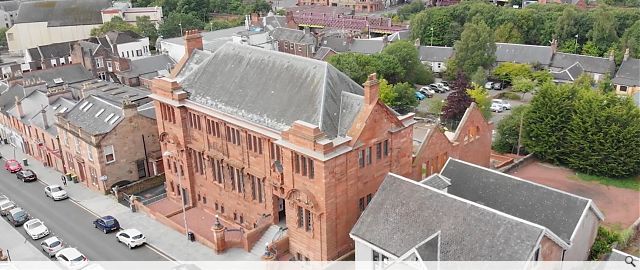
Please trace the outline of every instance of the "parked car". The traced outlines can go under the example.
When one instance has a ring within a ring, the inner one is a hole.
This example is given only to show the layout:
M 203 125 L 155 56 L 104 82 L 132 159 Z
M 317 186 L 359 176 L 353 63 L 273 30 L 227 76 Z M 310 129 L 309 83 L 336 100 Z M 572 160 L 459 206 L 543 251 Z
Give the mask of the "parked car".
M 418 99 L 420 101 L 424 100 L 426 97 L 425 95 L 418 91 L 415 92 L 416 99 Z
M 63 188 L 58 185 L 50 185 L 46 187 L 45 188 L 45 195 L 48 197 L 52 198 L 54 201 L 61 200 L 68 198 L 68 194 L 67 193 Z
M 488 90 L 494 89 L 493 88 L 493 82 L 489 81 L 485 83 L 484 88 Z
M 428 87 L 425 86 L 425 87 L 420 88 L 419 92 L 426 96 L 428 98 L 430 98 L 434 96 L 435 92 L 436 91 L 434 91 Z
M 494 84 L 493 82 L 492 89 L 495 90 L 502 90 L 503 88 L 503 84 L 500 82 L 495 82 Z
M 3 195 L 0 195 L 0 203 L 5 202 L 3 201 L 7 201 L 9 200 L 7 196 Z
M 80 269 L 88 265 L 88 260 L 86 256 L 81 253 L 75 248 L 64 248 L 55 254 L 55 258 L 64 265 L 67 269 Z
M 504 109 L 502 105 L 496 103 L 492 103 L 490 108 L 492 112 L 495 112 L 499 113 L 503 112 Z
M 446 81 L 442 81 L 439 83 L 447 87 L 450 87 L 449 83 Z
M 105 216 L 100 218 L 93 221 L 94 227 L 104 232 L 105 234 L 111 232 L 111 231 L 115 231 L 120 229 L 120 226 L 118 220 L 112 216 Z
M 444 93 L 447 91 L 442 87 L 438 87 L 438 85 L 436 84 L 431 84 L 427 86 L 435 92 L 438 93 Z
M 29 216 L 22 208 L 18 207 L 17 207 L 13 209 L 8 212 L 7 217 L 8 220 L 13 226 L 18 227 L 22 225 L 29 220 Z
M 442 83 L 442 82 L 440 83 L 436 83 L 436 86 L 439 88 L 441 88 L 445 90 L 446 91 L 450 91 L 450 87 L 449 86 Z
M 122 231 L 121 231 L 116 234 L 117 241 L 122 243 L 128 246 L 130 249 L 135 247 L 140 246 L 146 243 L 146 238 L 139 230 L 135 229 L 127 229 Z
M 23 226 L 28 235 L 34 240 L 36 240 L 46 236 L 50 233 L 48 229 L 41 220 L 37 219 L 31 219 L 26 222 Z
M 15 209 L 13 208 L 17 207 L 14 202 L 10 201 L 2 201 L 4 202 L 0 203 L 0 215 L 2 216 L 6 216 L 10 210 Z
M 504 110 L 511 110 L 512 107 L 511 104 L 504 100 L 500 99 L 494 99 L 493 98 L 492 103 L 496 103 L 501 105 L 502 106 Z
M 61 250 L 64 246 L 63 242 L 62 242 L 58 237 L 55 236 L 48 238 L 41 242 L 40 244 L 42 249 L 49 257 L 54 257 L 57 252 Z
M 16 176 L 18 180 L 22 180 L 24 182 L 28 182 L 35 181 L 37 180 L 37 176 L 31 169 L 27 169 L 25 170 L 17 171 Z
M 18 161 L 14 159 L 11 159 L 6 161 L 4 166 L 5 170 L 6 170 L 12 173 L 15 173 L 22 170 L 22 166 L 21 165 Z

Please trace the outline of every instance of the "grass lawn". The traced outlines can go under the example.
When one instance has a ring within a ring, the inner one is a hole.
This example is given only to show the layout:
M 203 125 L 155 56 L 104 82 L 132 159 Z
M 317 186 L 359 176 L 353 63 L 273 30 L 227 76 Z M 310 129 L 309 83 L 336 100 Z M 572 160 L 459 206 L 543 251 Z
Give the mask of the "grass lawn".
M 592 182 L 597 182 L 604 185 L 609 186 L 613 186 L 621 188 L 629 189 L 637 191 L 640 191 L 640 177 L 621 178 L 621 179 L 596 176 L 591 175 L 582 173 L 576 173 L 576 178 L 580 180 Z

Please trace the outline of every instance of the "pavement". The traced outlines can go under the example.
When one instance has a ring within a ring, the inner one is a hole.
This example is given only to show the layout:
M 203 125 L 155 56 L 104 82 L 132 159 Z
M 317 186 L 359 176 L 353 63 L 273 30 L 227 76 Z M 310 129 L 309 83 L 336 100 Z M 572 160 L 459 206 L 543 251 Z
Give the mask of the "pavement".
M 50 259 L 34 246 L 25 238 L 25 234 L 21 233 L 21 231 L 15 230 L 13 226 L 7 222 L 0 221 L 0 242 L 0 248 L 3 249 L 4 255 L 8 255 L 12 261 L 47 261 Z
M 93 218 L 83 217 L 82 221 L 72 220 L 76 222 L 86 222 L 86 226 L 69 225 L 70 228 L 88 227 L 93 231 L 90 235 L 99 235 L 89 222 L 97 216 L 111 215 L 117 218 L 123 228 L 135 228 L 143 232 L 147 237 L 149 244 L 134 251 L 149 249 L 154 255 L 146 254 L 142 256 L 129 259 L 115 256 L 105 260 L 134 260 L 139 259 L 158 260 L 197 261 L 222 261 L 245 260 L 260 260 L 253 255 L 239 248 L 228 249 L 225 253 L 217 254 L 209 248 L 197 242 L 189 242 L 185 235 L 171 228 L 140 212 L 132 213 L 129 208 L 118 203 L 115 197 L 102 195 L 70 181 L 65 188 L 70 196 L 70 200 L 55 202 L 59 203 L 76 205 L 85 211 L 74 209 L 74 212 L 82 212 L 90 214 Z M 54 184 L 61 185 L 61 173 L 49 167 L 45 167 L 43 164 L 23 153 L 18 148 L 15 159 L 20 160 L 26 157 L 29 161 L 28 168 L 36 172 L 40 181 L 46 185 Z M 13 145 L 0 145 L 0 150 L 7 159 L 13 156 Z M 45 200 L 44 193 L 42 196 L 24 195 L 33 199 L 23 201 L 26 205 L 40 197 Z M 43 185 L 35 183 L 29 183 L 24 186 L 38 185 L 36 194 L 42 194 Z M 46 216 L 55 213 L 49 210 L 37 214 L 41 216 Z M 14 180 L 15 176 L 7 176 L 10 180 Z M 109 242 L 116 243 L 110 236 Z M 76 245 L 81 245 L 83 241 L 79 241 Z M 125 248 L 117 247 L 122 250 L 129 251 Z M 0 175 L 7 174 L 4 170 Z M 4 186 L 0 186 L 1 192 Z
M 576 179 L 575 172 L 569 169 L 539 162 L 535 162 L 517 169 L 510 174 L 521 178 L 581 196 L 592 199 L 605 216 L 604 224 L 612 226 L 619 226 L 622 228 L 627 228 L 640 218 L 640 192 L 629 189 L 607 186 L 594 182 L 589 182 Z

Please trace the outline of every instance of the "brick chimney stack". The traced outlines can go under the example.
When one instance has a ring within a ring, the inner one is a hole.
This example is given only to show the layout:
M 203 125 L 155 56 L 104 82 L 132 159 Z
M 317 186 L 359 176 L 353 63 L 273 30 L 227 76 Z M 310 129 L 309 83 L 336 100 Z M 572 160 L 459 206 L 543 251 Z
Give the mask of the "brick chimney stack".
M 367 105 L 371 105 L 376 103 L 379 97 L 379 82 L 377 79 L 377 75 L 378 74 L 374 73 L 370 75 L 369 74 L 367 81 L 363 84 L 364 88 L 364 96 L 365 104 Z
M 24 113 L 23 108 L 21 102 L 18 97 L 15 97 L 15 104 L 19 117 L 21 118 L 25 116 Z
M 185 40 L 185 52 L 187 56 L 187 58 L 191 56 L 193 52 L 194 48 L 195 49 L 203 50 L 203 44 L 202 37 L 199 31 L 197 30 L 188 30 L 186 31 Z
M 129 97 L 125 97 L 122 102 L 123 117 L 126 118 L 132 117 L 133 116 L 137 114 L 137 109 L 138 107 L 136 103 L 132 101 L 131 101 Z
M 42 118 L 43 124 L 44 129 L 48 129 L 49 127 L 48 119 L 47 116 L 46 111 L 44 107 L 45 106 L 43 106 L 40 112 Z

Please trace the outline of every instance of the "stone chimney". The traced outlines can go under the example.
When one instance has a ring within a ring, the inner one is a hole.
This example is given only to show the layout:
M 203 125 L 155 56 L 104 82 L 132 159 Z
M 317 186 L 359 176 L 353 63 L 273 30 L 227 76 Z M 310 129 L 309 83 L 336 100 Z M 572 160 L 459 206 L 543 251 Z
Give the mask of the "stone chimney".
M 363 84 L 364 88 L 364 97 L 365 105 L 371 105 L 376 103 L 379 97 L 379 82 L 377 79 L 377 75 L 378 74 L 374 73 L 370 75 L 369 74 L 367 81 Z
M 609 61 L 614 61 L 615 59 L 615 51 L 613 50 L 612 49 L 609 53 L 608 57 Z
M 15 104 L 17 112 L 20 118 L 25 117 L 22 105 L 20 99 L 17 97 L 15 97 Z
M 419 38 L 415 39 L 414 44 L 414 45 L 416 48 L 420 47 L 420 40 Z
M 627 47 L 624 54 L 623 61 L 624 61 L 628 60 L 630 53 L 630 49 L 628 48 Z
M 43 124 L 44 129 L 48 129 L 49 127 L 48 119 L 47 116 L 46 111 L 43 105 L 42 108 L 40 112 L 42 118 Z
M 557 39 L 553 38 L 550 44 L 550 46 L 553 54 L 557 53 L 558 43 Z
M 185 52 L 187 56 L 187 58 L 191 56 L 193 52 L 194 48 L 195 49 L 203 50 L 203 44 L 202 37 L 199 31 L 197 30 L 188 30 L 186 31 L 185 40 Z
M 122 102 L 123 117 L 126 118 L 132 117 L 133 116 L 137 114 L 137 105 L 135 102 L 131 101 L 129 97 L 125 97 Z

